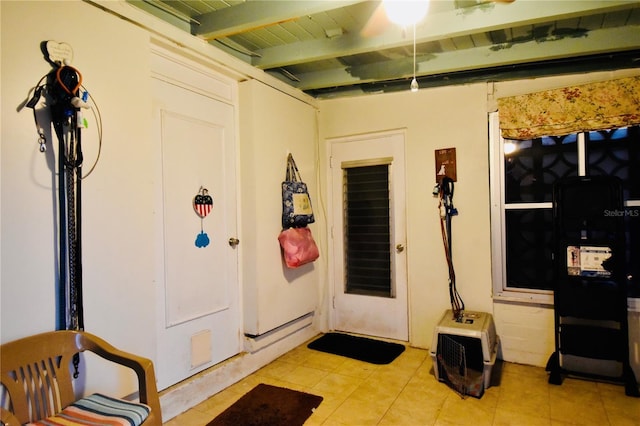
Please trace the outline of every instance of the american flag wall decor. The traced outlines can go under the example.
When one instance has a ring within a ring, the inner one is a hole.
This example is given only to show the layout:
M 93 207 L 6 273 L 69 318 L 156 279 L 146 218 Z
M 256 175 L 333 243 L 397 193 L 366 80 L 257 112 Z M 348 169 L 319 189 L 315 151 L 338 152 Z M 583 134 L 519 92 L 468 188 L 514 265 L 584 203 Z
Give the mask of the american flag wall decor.
M 194 198 L 193 205 L 196 212 L 201 218 L 205 218 L 213 209 L 213 201 L 212 197 L 208 194 L 208 190 L 201 187 L 200 191 Z

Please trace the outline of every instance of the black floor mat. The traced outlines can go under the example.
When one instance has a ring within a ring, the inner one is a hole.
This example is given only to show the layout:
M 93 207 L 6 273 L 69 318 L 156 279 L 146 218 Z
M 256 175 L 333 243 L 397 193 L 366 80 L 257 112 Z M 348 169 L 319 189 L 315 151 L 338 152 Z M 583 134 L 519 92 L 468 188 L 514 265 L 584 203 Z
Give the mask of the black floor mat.
M 308 344 L 308 348 L 351 358 L 375 364 L 389 364 L 406 349 L 400 344 L 387 342 L 340 333 L 328 333 Z

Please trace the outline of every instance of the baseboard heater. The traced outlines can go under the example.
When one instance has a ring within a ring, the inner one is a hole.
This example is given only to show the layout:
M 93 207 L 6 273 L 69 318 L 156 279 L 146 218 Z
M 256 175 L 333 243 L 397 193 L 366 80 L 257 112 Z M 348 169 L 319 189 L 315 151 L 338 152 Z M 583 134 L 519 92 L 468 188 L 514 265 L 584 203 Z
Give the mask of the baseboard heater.
M 304 315 L 266 332 L 258 335 L 254 335 L 245 333 L 245 350 L 251 353 L 255 352 L 307 327 L 313 324 L 314 311 L 309 313 Z

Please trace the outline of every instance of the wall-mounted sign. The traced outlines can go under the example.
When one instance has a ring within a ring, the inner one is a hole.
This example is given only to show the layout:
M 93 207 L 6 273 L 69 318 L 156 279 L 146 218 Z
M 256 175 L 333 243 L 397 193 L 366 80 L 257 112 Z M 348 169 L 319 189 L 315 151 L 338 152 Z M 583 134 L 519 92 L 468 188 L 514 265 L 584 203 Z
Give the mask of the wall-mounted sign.
M 443 178 L 446 176 L 455 182 L 457 181 L 456 160 L 456 148 L 447 148 L 445 149 L 441 149 L 435 150 L 436 182 L 441 183 Z

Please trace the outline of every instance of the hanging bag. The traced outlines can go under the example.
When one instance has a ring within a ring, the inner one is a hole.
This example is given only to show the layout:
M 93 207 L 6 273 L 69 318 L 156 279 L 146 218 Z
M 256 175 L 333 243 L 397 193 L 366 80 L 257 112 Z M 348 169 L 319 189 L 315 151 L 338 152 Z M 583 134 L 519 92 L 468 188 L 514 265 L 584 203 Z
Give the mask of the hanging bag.
M 319 257 L 319 252 L 316 244 L 312 236 L 311 231 L 308 227 L 301 227 L 299 228 L 288 228 L 283 230 L 278 237 L 279 242 L 282 249 L 283 256 L 285 263 L 288 268 L 295 268 L 314 261 Z
M 315 221 L 307 186 L 302 180 L 294 160 L 292 154 L 288 154 L 285 181 L 282 182 L 282 227 L 286 229 L 292 227 L 303 227 Z

